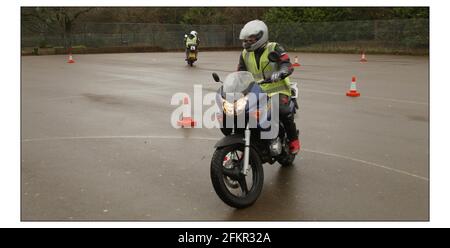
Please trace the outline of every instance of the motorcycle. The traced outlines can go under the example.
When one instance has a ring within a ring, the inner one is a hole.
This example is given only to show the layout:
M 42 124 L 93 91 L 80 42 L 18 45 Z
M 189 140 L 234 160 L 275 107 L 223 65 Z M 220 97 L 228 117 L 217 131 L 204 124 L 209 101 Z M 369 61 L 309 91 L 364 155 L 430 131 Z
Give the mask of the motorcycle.
M 210 172 L 211 180 L 216 193 L 222 201 L 234 208 L 245 208 L 251 206 L 257 199 L 262 191 L 264 180 L 264 173 L 262 164 L 266 163 L 273 164 L 277 162 L 284 166 L 291 166 L 296 156 L 290 153 L 286 132 L 282 123 L 278 123 L 278 137 L 270 139 L 261 138 L 262 131 L 268 130 L 268 123 L 271 118 L 270 101 L 264 93 L 257 101 L 250 101 L 249 94 L 261 95 L 262 91 L 260 84 L 271 83 L 270 79 L 263 80 L 256 82 L 251 73 L 244 71 L 230 73 L 223 82 L 216 73 L 212 73 L 214 80 L 223 84 L 217 92 L 216 102 L 222 111 L 221 130 L 225 136 L 215 144 L 215 151 L 212 157 Z M 296 100 L 297 94 L 296 84 L 291 86 L 292 95 L 290 105 L 291 110 L 294 114 L 298 108 Z M 268 59 L 273 62 L 279 58 L 279 53 L 271 52 Z M 237 120 L 245 116 L 245 125 L 237 126 Z M 232 128 L 226 126 L 227 120 L 235 122 Z M 255 123 L 256 120 L 257 126 L 251 128 L 249 123 Z M 262 98 L 266 98 L 264 102 Z
M 189 45 L 188 50 L 189 48 L 187 60 L 187 64 L 191 66 L 192 67 L 194 62 L 197 61 L 197 46 L 195 45 Z

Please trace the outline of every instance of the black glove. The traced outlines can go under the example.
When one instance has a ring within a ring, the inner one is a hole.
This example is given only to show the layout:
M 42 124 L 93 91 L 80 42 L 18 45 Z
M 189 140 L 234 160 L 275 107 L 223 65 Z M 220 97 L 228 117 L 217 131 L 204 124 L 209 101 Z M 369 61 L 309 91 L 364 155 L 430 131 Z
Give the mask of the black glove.
M 276 71 L 278 72 L 274 72 L 271 77 L 271 81 L 274 82 L 280 81 L 281 80 L 285 78 L 287 74 L 286 72 L 282 71 Z

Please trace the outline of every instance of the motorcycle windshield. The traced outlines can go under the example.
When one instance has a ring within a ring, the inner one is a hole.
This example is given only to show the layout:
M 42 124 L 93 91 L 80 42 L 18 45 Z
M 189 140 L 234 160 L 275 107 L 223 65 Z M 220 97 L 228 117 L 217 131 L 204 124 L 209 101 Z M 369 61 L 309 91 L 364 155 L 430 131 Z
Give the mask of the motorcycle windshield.
M 237 71 L 239 72 L 234 72 L 229 74 L 225 79 L 223 83 L 223 92 L 227 94 L 230 93 L 240 93 L 246 89 L 247 89 L 249 85 L 253 82 L 254 82 L 254 78 L 252 74 L 250 72 L 246 71 Z

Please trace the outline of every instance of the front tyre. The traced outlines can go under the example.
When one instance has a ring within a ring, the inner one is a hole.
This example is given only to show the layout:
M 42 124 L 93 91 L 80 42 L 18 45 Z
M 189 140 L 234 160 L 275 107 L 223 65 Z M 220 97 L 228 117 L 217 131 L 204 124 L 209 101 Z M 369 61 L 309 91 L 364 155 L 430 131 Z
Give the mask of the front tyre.
M 244 155 L 244 146 L 240 144 L 239 145 L 235 145 L 219 148 L 214 152 L 211 163 L 211 178 L 214 189 L 219 198 L 230 206 L 236 208 L 245 208 L 251 206 L 258 198 L 262 190 L 264 178 L 263 168 L 258 154 L 252 149 L 250 149 L 250 157 L 249 161 L 250 167 L 246 176 L 241 173 L 243 165 Z

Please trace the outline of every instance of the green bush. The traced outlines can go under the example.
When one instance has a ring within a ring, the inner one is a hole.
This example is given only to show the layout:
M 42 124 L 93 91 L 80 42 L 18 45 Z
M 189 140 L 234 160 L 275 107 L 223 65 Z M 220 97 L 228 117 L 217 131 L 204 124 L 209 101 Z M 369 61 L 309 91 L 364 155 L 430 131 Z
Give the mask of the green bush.
M 39 43 L 39 48 L 51 48 L 53 47 L 49 44 L 48 43 L 46 40 L 41 40 Z
M 84 49 L 88 48 L 84 45 L 76 45 L 72 46 L 72 49 Z

